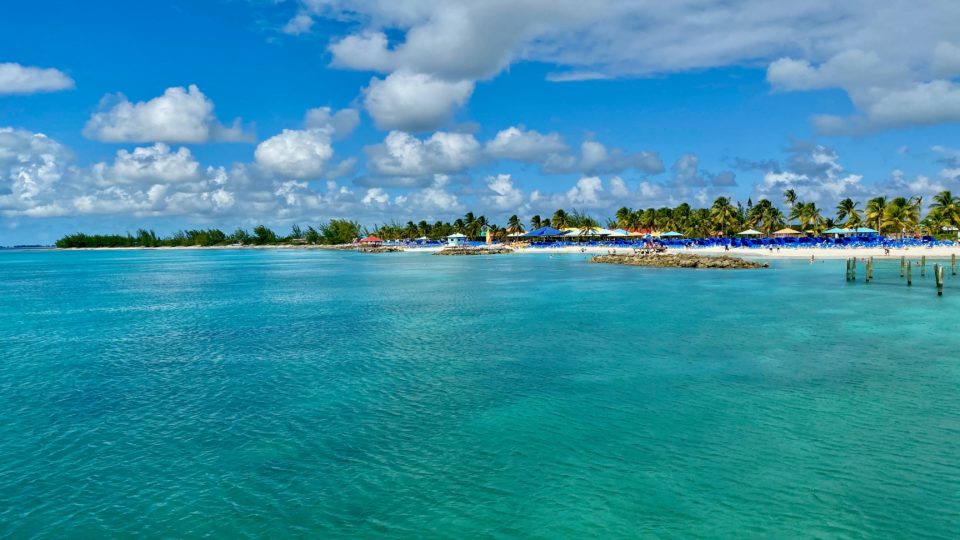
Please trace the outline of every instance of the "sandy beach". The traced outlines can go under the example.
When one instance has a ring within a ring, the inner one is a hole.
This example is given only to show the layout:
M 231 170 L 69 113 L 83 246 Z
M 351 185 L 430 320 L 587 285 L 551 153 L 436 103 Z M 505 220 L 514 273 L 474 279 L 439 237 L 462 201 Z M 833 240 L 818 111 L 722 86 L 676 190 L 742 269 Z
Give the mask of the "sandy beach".
M 729 255 L 750 258 L 781 259 L 843 259 L 851 257 L 863 258 L 867 257 L 897 259 L 903 256 L 917 258 L 923 255 L 930 259 L 948 259 L 954 254 L 960 256 L 960 245 L 941 246 L 893 248 L 886 255 L 883 248 L 795 248 L 775 250 L 752 248 L 732 248 L 727 252 L 721 247 L 687 248 L 669 248 L 667 253 L 684 253 L 708 255 Z M 271 245 L 269 246 L 240 246 L 127 248 L 73 248 L 77 250 L 136 250 L 140 249 L 177 250 L 211 249 L 216 250 L 245 249 L 315 250 L 349 250 L 354 246 L 348 245 L 335 246 L 315 245 Z M 528 247 L 514 248 L 514 254 L 609 254 L 633 254 L 633 248 L 614 248 L 606 246 L 563 246 L 561 247 Z M 406 247 L 403 253 L 414 254 L 434 253 L 446 246 L 430 246 L 426 247 Z

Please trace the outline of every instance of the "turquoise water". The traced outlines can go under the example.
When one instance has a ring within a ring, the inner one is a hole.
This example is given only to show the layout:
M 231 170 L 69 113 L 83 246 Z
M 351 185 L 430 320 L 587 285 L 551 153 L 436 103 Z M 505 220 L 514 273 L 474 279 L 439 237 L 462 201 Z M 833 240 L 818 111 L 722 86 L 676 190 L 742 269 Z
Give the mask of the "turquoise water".
M 443 537 L 447 538 L 726 537 L 957 538 L 960 531 L 960 283 L 948 280 L 946 295 L 938 300 L 928 279 L 909 289 L 900 283 L 896 263 L 878 264 L 876 284 L 845 284 L 842 263 L 775 262 L 769 271 L 657 270 L 586 264 L 583 256 L 446 257 L 252 250 L 225 251 L 0 252 L 0 536 L 23 537 Z

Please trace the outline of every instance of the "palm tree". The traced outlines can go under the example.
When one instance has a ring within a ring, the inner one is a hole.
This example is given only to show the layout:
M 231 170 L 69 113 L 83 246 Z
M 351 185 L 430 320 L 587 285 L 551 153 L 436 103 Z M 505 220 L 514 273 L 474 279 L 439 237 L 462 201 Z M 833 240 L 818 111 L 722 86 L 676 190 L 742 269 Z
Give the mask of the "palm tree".
M 517 215 L 512 215 L 508 220 L 507 232 L 512 233 L 522 232 L 523 228 L 521 223 Z
M 711 208 L 711 219 L 718 230 L 726 234 L 732 232 L 737 222 L 737 209 L 731 203 L 729 198 L 720 196 L 715 200 Z
M 542 227 L 543 225 L 541 219 L 539 215 L 535 215 L 531 217 L 530 223 L 531 229 L 538 229 Z
M 616 225 L 621 228 L 628 229 L 631 225 L 631 221 L 633 220 L 634 212 L 630 208 L 626 207 L 622 207 L 618 209 L 615 215 Z
M 901 236 L 905 234 L 910 226 L 911 219 L 910 215 L 910 211 L 907 205 L 897 204 L 892 203 L 885 209 L 882 226 L 890 230 L 898 232 Z
M 930 204 L 930 208 L 936 211 L 940 214 L 939 219 L 947 223 L 940 226 L 949 226 L 960 227 L 960 197 L 954 197 L 951 191 L 946 190 L 939 193 L 933 197 L 933 203 Z
M 808 226 L 815 233 L 820 231 L 825 223 L 824 219 L 819 208 L 812 202 L 808 203 L 802 202 L 797 202 L 790 217 L 790 220 L 797 219 L 801 230 L 807 230 Z
M 566 212 L 562 209 L 558 209 L 553 215 L 551 220 L 552 226 L 558 229 L 562 229 L 568 227 L 567 220 L 567 216 Z
M 784 193 L 784 200 L 790 208 L 791 214 L 793 213 L 796 204 L 798 199 L 796 192 L 792 189 L 787 189 Z
M 845 221 L 844 226 L 848 228 L 857 228 L 862 222 L 860 212 L 858 208 L 859 203 L 854 201 L 850 198 L 846 198 L 839 202 L 836 209 L 837 211 L 837 221 Z
M 869 224 L 877 229 L 877 231 L 882 232 L 884 214 L 888 205 L 886 196 L 880 196 L 868 200 L 866 208 L 866 219 Z

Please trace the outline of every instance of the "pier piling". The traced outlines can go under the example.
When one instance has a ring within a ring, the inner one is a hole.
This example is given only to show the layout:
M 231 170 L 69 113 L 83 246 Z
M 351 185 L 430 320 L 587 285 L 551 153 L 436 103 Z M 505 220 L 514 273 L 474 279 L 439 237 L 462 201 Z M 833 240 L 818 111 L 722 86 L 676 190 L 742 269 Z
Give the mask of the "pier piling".
M 873 278 L 873 269 L 874 263 L 872 255 L 867 261 L 866 276 L 866 282 L 871 282 Z
M 845 277 L 848 282 L 851 280 L 851 262 L 850 258 L 847 258 L 846 261 Z
M 900 277 L 903 278 L 905 274 L 905 258 L 906 257 L 902 256 L 900 262 Z
M 856 271 L 857 261 L 856 257 L 854 257 L 850 260 L 852 261 L 851 268 L 851 279 L 852 281 L 856 281 Z
M 910 286 L 912 285 L 912 261 L 907 261 L 906 271 L 907 285 Z
M 925 277 L 925 273 L 926 257 L 924 254 L 921 258 L 920 273 L 921 277 Z
M 936 286 L 938 296 L 942 296 L 943 292 L 943 287 L 944 277 L 943 279 L 944 270 L 943 266 L 937 263 L 934 267 L 934 272 L 935 276 Z
M 954 253 L 952 254 L 951 255 L 951 275 L 956 275 L 956 254 Z

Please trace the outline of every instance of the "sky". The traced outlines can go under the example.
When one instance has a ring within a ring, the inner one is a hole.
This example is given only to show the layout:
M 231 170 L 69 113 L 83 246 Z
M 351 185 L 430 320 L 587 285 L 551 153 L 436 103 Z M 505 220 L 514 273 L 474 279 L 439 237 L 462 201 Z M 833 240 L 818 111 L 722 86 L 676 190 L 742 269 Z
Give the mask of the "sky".
M 513 213 L 523 218 L 577 208 L 603 220 L 620 207 L 707 206 L 720 195 L 742 202 L 766 197 L 781 205 L 785 188 L 831 212 L 845 196 L 861 201 L 876 195 L 929 197 L 944 189 L 960 191 L 960 2 L 945 0 L 866 2 L 750 0 L 205 0 L 151 2 L 11 0 L 0 6 L 0 245 L 50 243 L 68 232 L 122 233 L 144 227 L 165 235 L 183 228 L 218 227 L 228 231 L 263 223 L 280 230 L 347 217 L 369 226 L 390 221 L 452 220 L 470 210 L 501 224 Z

